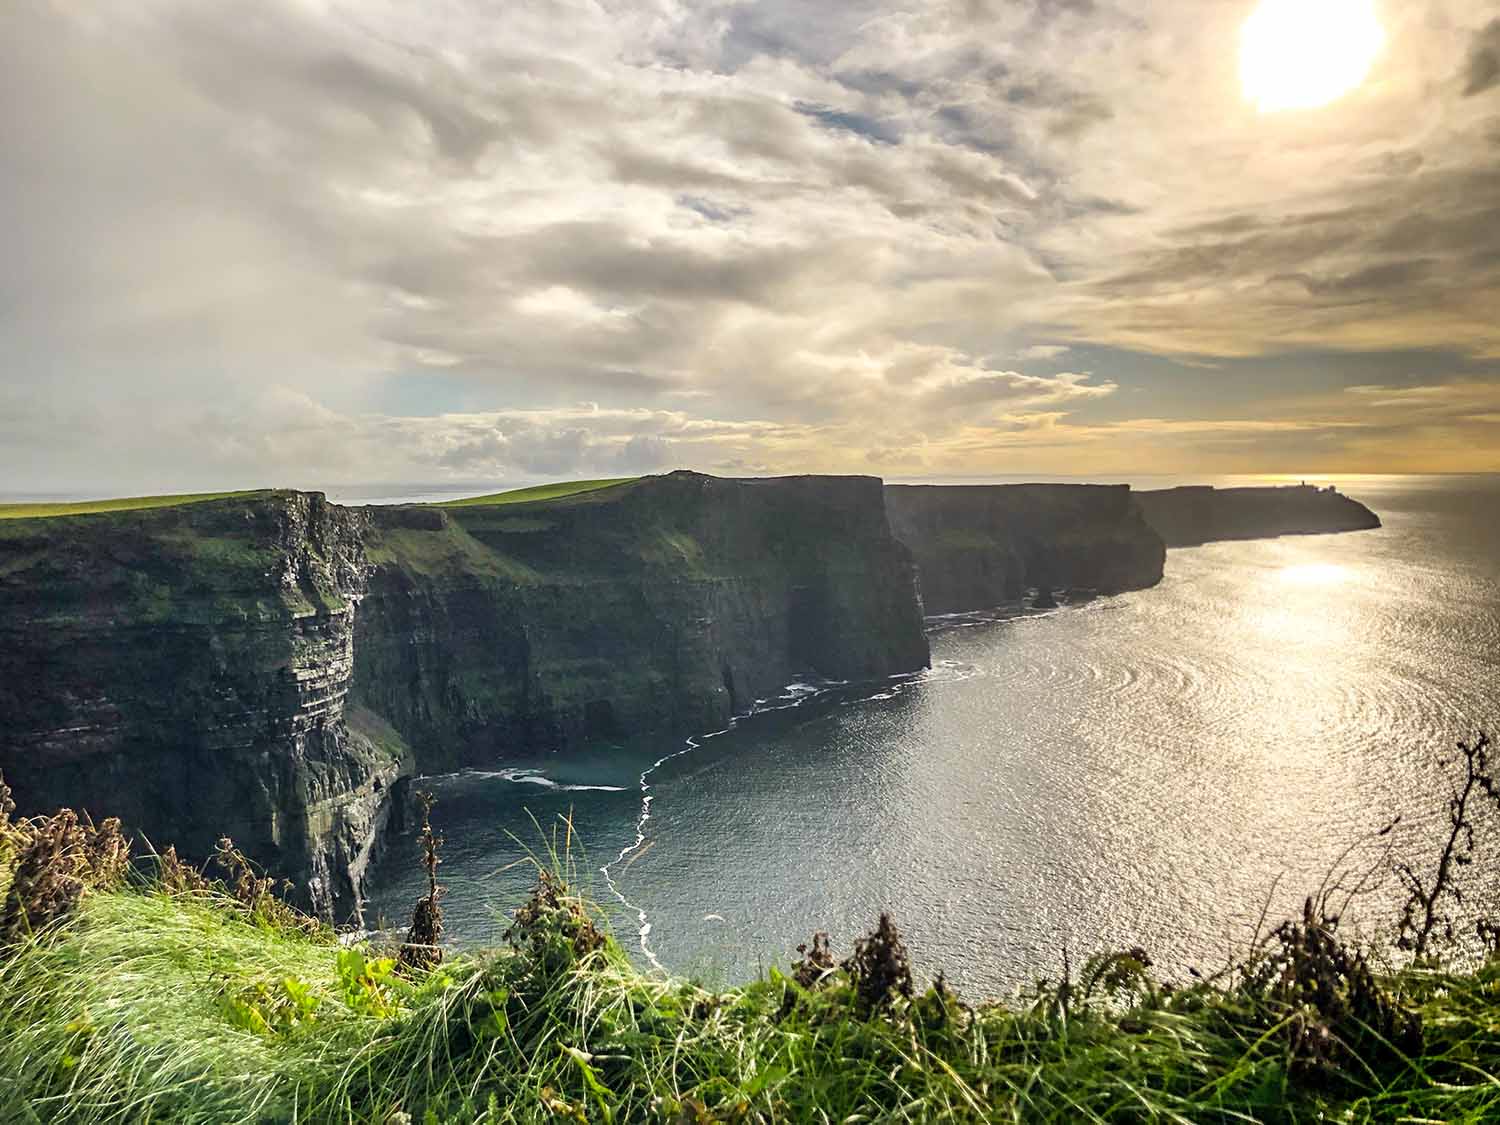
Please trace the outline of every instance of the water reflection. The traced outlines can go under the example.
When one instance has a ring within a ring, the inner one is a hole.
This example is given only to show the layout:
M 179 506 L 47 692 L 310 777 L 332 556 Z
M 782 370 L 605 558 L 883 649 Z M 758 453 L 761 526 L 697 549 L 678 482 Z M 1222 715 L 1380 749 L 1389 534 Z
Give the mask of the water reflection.
M 1331 586 L 1348 581 L 1352 578 L 1352 571 L 1347 566 L 1331 563 L 1308 563 L 1283 567 L 1277 574 L 1280 581 L 1297 585 Z

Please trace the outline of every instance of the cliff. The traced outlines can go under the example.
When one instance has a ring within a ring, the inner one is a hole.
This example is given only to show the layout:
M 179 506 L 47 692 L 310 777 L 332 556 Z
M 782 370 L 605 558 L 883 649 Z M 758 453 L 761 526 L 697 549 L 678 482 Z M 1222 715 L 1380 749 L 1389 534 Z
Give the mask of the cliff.
M 226 832 L 251 856 L 304 886 L 312 906 L 345 915 L 398 802 L 391 800 L 413 768 L 431 771 L 589 740 L 708 730 L 799 676 L 855 679 L 915 670 L 928 662 L 910 555 L 890 533 L 878 479 L 820 477 L 735 481 L 677 472 L 564 499 L 490 506 L 343 509 L 314 494 L 269 492 L 156 510 L 0 522 L 0 765 L 24 813 L 68 805 L 119 817 L 154 840 L 202 858 Z
M 801 676 L 858 680 L 914 670 L 928 662 L 909 554 L 891 534 L 876 478 L 807 477 L 730 480 L 680 472 L 553 501 L 444 509 L 389 509 L 375 513 L 369 554 L 376 567 L 356 626 L 355 693 L 366 706 L 384 716 L 418 749 L 424 767 L 493 760 L 507 751 L 664 731 L 686 733 L 722 727 L 732 715 Z
M 1260 538 L 1291 534 L 1316 534 L 1380 528 L 1380 520 L 1369 508 L 1333 490 L 1302 486 L 1217 489 L 1211 486 L 1194 486 L 1135 493 L 1145 518 L 1160 534 L 1169 547 L 1192 546 L 1215 540 Z
M 1161 538 L 1144 521 L 1127 486 L 1026 484 L 959 486 L 886 486 L 886 504 L 893 531 L 914 552 L 926 614 L 979 610 L 1019 599 L 1027 588 L 1088 590 L 1109 593 L 1152 586 L 1162 578 L 1165 550 Z
M 106 515 L 0 521 L 0 766 L 24 813 L 69 805 L 102 817 L 115 814 L 151 839 L 201 859 L 226 832 L 249 854 L 305 887 L 310 902 L 326 910 L 349 903 L 393 810 L 389 795 L 411 766 L 397 740 L 381 736 L 377 722 L 349 723 L 345 705 L 352 671 L 355 606 L 366 582 L 362 538 L 367 518 L 305 493 L 269 492 L 215 502 Z

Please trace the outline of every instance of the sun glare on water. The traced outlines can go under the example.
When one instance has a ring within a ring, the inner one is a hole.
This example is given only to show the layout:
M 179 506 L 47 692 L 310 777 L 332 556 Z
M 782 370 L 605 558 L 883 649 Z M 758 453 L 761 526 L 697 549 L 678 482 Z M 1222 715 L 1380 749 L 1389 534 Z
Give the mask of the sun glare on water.
M 1297 585 L 1324 586 L 1335 585 L 1345 582 L 1351 577 L 1349 569 L 1342 565 L 1327 563 L 1310 563 L 1286 566 L 1280 569 L 1278 576 L 1282 581 Z
M 1325 105 L 1361 85 L 1386 39 L 1372 0 L 1263 0 L 1243 26 L 1241 46 L 1241 77 L 1245 96 L 1263 112 L 1313 108 Z

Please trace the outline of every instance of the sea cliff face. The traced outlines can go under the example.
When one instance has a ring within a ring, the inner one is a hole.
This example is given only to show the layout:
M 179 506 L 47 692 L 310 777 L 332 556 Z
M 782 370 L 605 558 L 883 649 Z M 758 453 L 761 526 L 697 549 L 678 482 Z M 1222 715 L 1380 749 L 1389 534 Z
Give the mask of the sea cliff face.
M 0 765 L 23 813 L 70 805 L 100 817 L 115 815 L 161 846 L 174 842 L 185 855 L 204 858 L 225 833 L 254 858 L 298 882 L 311 904 L 327 912 L 350 903 L 394 806 L 389 797 L 411 768 L 398 740 L 383 736 L 378 723 L 349 723 L 345 706 L 353 665 L 353 617 L 367 578 L 362 541 L 366 517 L 307 494 L 275 492 L 159 510 L 0 522 Z
M 1303 486 L 1217 489 L 1211 486 L 1193 486 L 1135 493 L 1136 499 L 1149 523 L 1159 532 L 1169 547 L 1192 546 L 1216 540 L 1263 538 L 1289 534 L 1314 534 L 1373 529 L 1381 526 L 1379 518 L 1368 508 L 1330 488 Z
M 890 532 L 878 479 L 817 477 L 729 480 L 682 472 L 560 500 L 489 507 L 391 509 L 377 513 L 369 547 L 375 570 L 357 623 L 355 693 L 364 705 L 386 717 L 416 749 L 425 769 L 496 760 L 504 754 L 663 730 L 684 733 L 713 729 L 799 676 L 863 679 L 917 670 L 928 662 L 910 555 Z
M 1165 550 L 1161 537 L 1144 521 L 1127 486 L 1026 484 L 959 486 L 886 486 L 886 502 L 893 531 L 911 548 L 917 564 L 926 614 L 972 611 L 1019 599 L 1028 588 L 1082 590 L 1110 593 L 1152 586 L 1162 578 Z
M 409 775 L 587 741 L 712 729 L 798 676 L 855 679 L 919 670 L 928 660 L 910 553 L 891 535 L 878 479 L 825 477 L 738 481 L 679 472 L 572 498 L 488 507 L 343 509 L 315 494 L 265 493 L 149 511 L 0 522 L 0 765 L 25 814 L 67 805 L 121 818 L 155 842 L 200 859 L 227 833 L 252 857 L 299 884 L 313 907 L 346 918 Z

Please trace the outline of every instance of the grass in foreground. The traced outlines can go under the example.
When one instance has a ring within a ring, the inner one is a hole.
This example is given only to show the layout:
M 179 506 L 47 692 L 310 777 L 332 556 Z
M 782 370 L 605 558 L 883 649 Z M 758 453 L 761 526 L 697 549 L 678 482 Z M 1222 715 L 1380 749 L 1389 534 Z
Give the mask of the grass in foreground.
M 438 507 L 492 506 L 555 499 L 596 491 L 635 481 L 640 477 L 623 477 L 553 483 L 505 491 L 498 493 L 443 502 Z
M 1287 1046 L 1308 1026 L 1308 1006 L 1287 1005 L 1246 980 L 1174 990 L 1155 985 L 1133 953 L 1095 960 L 1074 980 L 1008 1004 L 968 1008 L 941 985 L 910 995 L 880 973 L 901 970 L 877 941 L 841 968 L 815 946 L 793 972 L 720 992 L 639 972 L 596 926 L 591 909 L 547 876 L 517 918 L 508 949 L 458 958 L 404 981 L 392 961 L 367 948 L 341 949 L 328 934 L 276 924 L 212 889 L 172 893 L 151 886 L 90 894 L 66 922 L 13 948 L 0 964 L 0 1119 L 6 1122 L 414 1122 L 1129 1121 L 1494 1120 L 1500 1113 L 1500 961 L 1467 973 L 1411 969 L 1382 978 L 1388 992 L 1422 1020 L 1422 1043 L 1406 1056 L 1354 1022 L 1336 1030 L 1348 1048 L 1337 1067 L 1301 1066 Z M 896 985 L 876 1000 L 868 981 Z
M 171 507 L 255 494 L 262 490 L 246 490 L 226 492 L 168 495 L 107 499 L 65 503 L 26 503 L 0 504 L 0 519 L 17 519 L 96 514 Z

